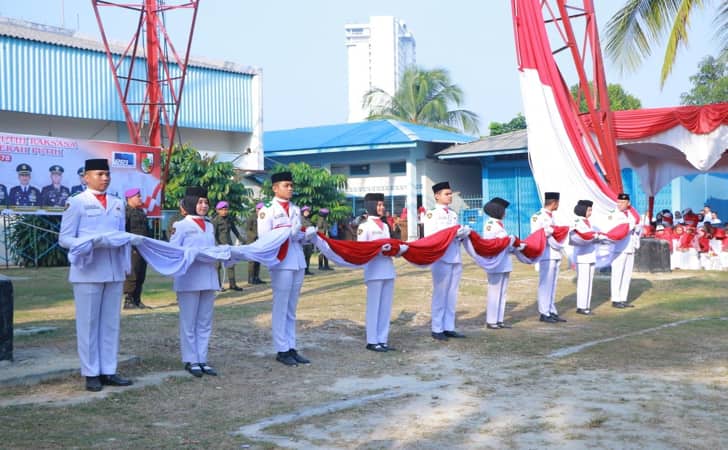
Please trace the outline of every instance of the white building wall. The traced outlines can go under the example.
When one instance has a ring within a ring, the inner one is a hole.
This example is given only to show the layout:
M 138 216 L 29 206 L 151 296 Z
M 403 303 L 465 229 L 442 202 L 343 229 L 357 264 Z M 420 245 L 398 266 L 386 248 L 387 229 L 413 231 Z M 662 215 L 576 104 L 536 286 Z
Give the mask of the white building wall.
M 453 164 L 432 160 L 424 160 L 422 172 L 422 198 L 423 206 L 427 209 L 433 208 L 435 204 L 434 195 L 432 191 L 432 186 L 438 182 L 448 181 L 456 197 L 481 196 L 481 169 L 480 165 L 470 164 Z M 459 211 L 458 202 L 454 200 L 453 209 Z
M 397 88 L 401 75 L 406 68 L 416 63 L 415 54 L 415 41 L 413 36 L 408 30 L 404 22 L 391 16 L 372 16 L 369 23 L 361 24 L 347 24 L 345 28 L 348 63 L 348 122 L 358 122 L 364 120 L 369 116 L 369 111 L 362 108 L 362 101 L 365 94 L 373 87 L 380 88 L 393 95 Z

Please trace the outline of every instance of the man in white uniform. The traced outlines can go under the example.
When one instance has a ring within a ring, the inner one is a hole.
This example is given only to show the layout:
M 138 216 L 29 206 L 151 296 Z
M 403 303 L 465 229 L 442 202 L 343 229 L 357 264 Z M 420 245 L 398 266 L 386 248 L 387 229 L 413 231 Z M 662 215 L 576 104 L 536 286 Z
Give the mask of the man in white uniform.
M 561 258 L 561 245 L 552 237 L 554 222 L 553 213 L 558 209 L 560 196 L 559 192 L 544 192 L 544 207 L 531 217 L 531 233 L 543 228 L 547 238 L 547 244 L 538 263 L 539 272 L 538 295 L 538 307 L 540 314 L 540 321 L 549 323 L 566 322 L 566 320 L 559 317 L 555 305 L 556 286 L 559 273 Z
M 631 203 L 629 195 L 625 193 L 619 193 L 617 199 L 617 208 L 611 211 L 607 217 L 610 229 L 622 223 L 629 223 L 629 232 L 625 238 L 615 242 L 612 251 L 617 254 L 611 265 L 611 281 L 610 285 L 612 306 L 620 309 L 634 307 L 627 300 L 633 269 L 635 252 L 640 247 L 640 228 L 637 220 L 630 210 Z
M 107 159 L 90 159 L 85 162 L 84 180 L 87 186 L 86 190 L 68 199 L 62 218 L 58 244 L 68 249 L 88 240 L 93 239 L 93 259 L 82 268 L 72 264 L 69 273 L 69 280 L 73 286 L 75 305 L 77 344 L 81 367 L 81 374 L 86 377 L 86 389 L 90 391 L 100 391 L 104 385 L 127 386 L 132 384 L 131 380 L 125 379 L 116 374 L 119 337 L 121 301 L 124 280 L 126 275 L 123 269 L 126 256 L 123 248 L 113 248 L 102 235 L 107 232 L 125 230 L 124 201 L 105 193 L 111 180 Z
M 431 314 L 432 318 L 431 335 L 433 339 L 444 341 L 450 338 L 464 338 L 464 335 L 455 331 L 455 324 L 456 306 L 459 284 L 462 273 L 462 263 L 459 239 L 453 239 L 443 256 L 431 265 L 433 285 Z M 449 206 L 452 202 L 453 193 L 448 182 L 444 181 L 433 185 L 432 189 L 434 193 L 436 203 L 435 208 L 426 213 L 423 221 L 425 237 L 458 224 L 458 216 Z
M 272 332 L 277 361 L 289 366 L 311 363 L 296 350 L 296 310 L 306 267 L 302 244 L 306 237 L 315 234 L 315 228 L 311 227 L 306 233 L 302 230 L 300 209 L 290 201 L 293 196 L 293 181 L 291 172 L 279 172 L 271 176 L 274 199 L 266 204 L 259 210 L 257 222 L 258 235 L 262 237 L 266 233 L 281 227 L 291 227 L 291 237 L 283 245 L 279 254 L 282 259 L 280 263 L 269 268 L 273 295 L 272 318 Z

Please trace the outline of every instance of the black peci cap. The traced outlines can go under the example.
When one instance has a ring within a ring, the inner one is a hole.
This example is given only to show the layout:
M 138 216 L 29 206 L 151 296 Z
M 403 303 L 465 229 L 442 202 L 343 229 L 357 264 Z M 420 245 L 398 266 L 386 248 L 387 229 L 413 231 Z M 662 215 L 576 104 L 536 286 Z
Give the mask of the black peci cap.
M 281 172 L 275 173 L 271 175 L 271 183 L 275 183 L 283 181 L 293 181 L 292 177 L 292 173 L 288 171 L 284 171 L 286 172 Z
M 451 189 L 448 181 L 444 181 L 444 182 L 437 183 L 432 186 L 433 193 L 436 193 L 444 189 Z
M 84 172 L 91 170 L 99 170 L 108 171 L 109 167 L 108 160 L 106 159 L 89 159 L 85 161 Z

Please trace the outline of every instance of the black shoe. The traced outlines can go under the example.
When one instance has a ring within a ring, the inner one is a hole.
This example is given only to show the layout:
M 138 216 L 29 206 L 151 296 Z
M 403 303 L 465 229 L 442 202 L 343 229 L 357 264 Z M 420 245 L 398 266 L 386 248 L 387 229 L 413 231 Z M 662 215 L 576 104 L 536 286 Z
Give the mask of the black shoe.
M 207 375 L 213 376 L 217 376 L 218 375 L 217 371 L 206 363 L 199 363 L 198 366 L 203 373 Z
M 261 280 L 260 278 L 256 278 L 255 280 L 254 278 L 254 283 L 252 284 L 266 284 L 266 281 Z
M 314 275 L 314 273 L 307 269 L 305 272 L 305 275 Z
M 133 384 L 133 380 L 123 378 L 115 374 L 110 375 L 100 375 L 100 380 L 103 385 L 116 386 L 129 386 Z
M 626 308 L 625 304 L 621 302 L 612 302 L 612 307 L 620 309 Z
M 507 324 L 503 322 L 498 322 L 497 325 L 500 328 L 510 329 L 513 327 L 509 324 Z
M 122 308 L 125 310 L 133 309 L 137 309 L 138 308 L 137 305 L 132 302 L 126 302 L 126 300 Z
M 299 354 L 296 349 L 290 349 L 288 353 L 292 356 L 295 361 L 300 364 L 310 364 L 310 360 Z
M 491 324 L 487 323 L 486 326 L 487 329 L 492 329 L 497 330 L 501 328 L 501 327 L 496 324 Z
M 290 351 L 285 351 L 287 352 L 278 352 L 276 358 L 277 361 L 280 362 L 285 365 L 290 366 L 297 366 L 298 364 L 295 358 L 291 355 Z
M 379 343 L 378 345 L 385 349 L 387 351 L 397 351 L 397 348 L 391 347 L 386 343 Z
M 558 314 L 554 313 L 553 312 L 550 316 L 557 322 L 567 322 L 567 320 L 563 318 L 561 318 Z
M 433 339 L 441 341 L 447 341 L 448 339 L 444 332 L 438 332 L 440 333 L 434 332 L 432 332 L 431 335 Z
M 542 314 L 541 313 L 539 320 L 542 322 L 552 323 L 556 323 L 557 321 L 553 317 Z
M 219 291 L 222 292 L 226 292 L 227 290 L 226 288 L 222 287 L 220 287 Z
M 135 306 L 139 309 L 151 309 L 150 307 L 146 305 L 140 300 L 136 302 L 135 301 Z
M 449 338 L 466 338 L 466 336 L 465 335 L 453 330 L 454 331 L 449 331 L 447 330 L 443 332 L 444 335 Z
M 335 270 L 334 269 L 334 268 L 327 266 L 326 267 L 325 265 L 324 270 L 331 271 Z
M 622 302 L 623 306 L 626 308 L 634 308 L 634 305 L 630 303 L 626 302 Z
M 231 285 L 229 289 L 235 291 L 240 291 L 244 290 L 240 287 L 236 285 L 232 286 Z
M 576 311 L 577 314 L 588 315 L 592 315 L 592 314 L 591 310 L 587 308 L 588 309 L 577 308 Z
M 366 347 L 367 350 L 369 350 L 377 352 L 387 352 L 388 350 L 380 344 L 367 344 Z
M 85 387 L 87 391 L 98 392 L 102 390 L 103 386 L 101 380 L 99 376 L 87 376 L 86 379 Z
M 201 368 L 198 364 L 185 363 L 184 367 L 189 373 L 198 378 L 203 376 L 203 372 Z

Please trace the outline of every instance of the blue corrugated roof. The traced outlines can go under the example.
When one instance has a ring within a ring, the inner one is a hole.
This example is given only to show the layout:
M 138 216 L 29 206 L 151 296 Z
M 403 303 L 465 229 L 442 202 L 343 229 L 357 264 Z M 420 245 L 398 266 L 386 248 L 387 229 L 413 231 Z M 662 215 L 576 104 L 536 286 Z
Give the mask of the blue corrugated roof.
M 392 120 L 375 120 L 371 121 L 272 131 L 264 132 L 264 146 L 266 154 L 270 154 L 280 151 L 350 147 L 365 146 L 363 147 L 411 143 L 417 142 L 464 143 L 473 141 L 478 138 L 430 127 Z

